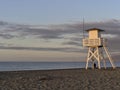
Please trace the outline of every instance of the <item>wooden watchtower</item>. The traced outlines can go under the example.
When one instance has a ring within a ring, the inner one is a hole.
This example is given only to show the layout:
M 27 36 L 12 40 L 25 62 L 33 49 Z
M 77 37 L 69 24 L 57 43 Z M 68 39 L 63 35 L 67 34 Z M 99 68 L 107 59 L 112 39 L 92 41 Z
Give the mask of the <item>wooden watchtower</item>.
M 83 41 L 83 46 L 88 47 L 88 54 L 86 64 L 86 70 L 88 67 L 89 61 L 93 62 L 92 63 L 92 67 L 94 70 L 94 64 L 96 60 L 97 62 L 99 70 L 100 68 L 101 70 L 101 66 L 100 62 L 103 61 L 104 66 L 106 69 L 106 64 L 103 53 L 104 50 L 113 68 L 115 68 L 115 64 L 114 66 L 113 61 L 109 52 L 108 51 L 107 47 L 106 46 L 106 39 L 103 39 L 101 36 L 101 32 L 103 32 L 105 31 L 97 28 L 93 28 L 91 29 L 85 30 L 89 33 L 88 36 L 89 34 L 88 38 L 84 38 Z

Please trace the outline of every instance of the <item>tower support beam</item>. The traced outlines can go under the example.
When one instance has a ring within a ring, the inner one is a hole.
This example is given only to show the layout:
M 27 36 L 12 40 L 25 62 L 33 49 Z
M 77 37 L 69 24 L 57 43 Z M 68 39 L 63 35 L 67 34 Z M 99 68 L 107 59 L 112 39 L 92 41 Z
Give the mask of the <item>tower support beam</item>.
M 98 68 L 101 69 L 101 63 L 99 62 L 103 61 L 104 68 L 106 69 L 106 64 L 103 53 L 104 50 L 113 68 L 115 68 L 115 64 L 114 66 L 113 61 L 109 52 L 108 51 L 108 50 L 105 46 L 101 47 L 98 46 L 94 47 L 89 47 L 88 54 L 86 62 L 86 69 L 88 69 L 89 63 L 89 61 L 92 61 L 93 65 L 95 60 L 96 62 L 97 60 Z M 94 68 L 93 67 L 93 69 L 94 69 Z
M 107 47 L 103 46 L 104 49 L 108 57 L 111 64 L 113 68 L 114 70 L 115 68 L 115 64 L 114 66 L 113 61 L 109 52 L 108 51 Z

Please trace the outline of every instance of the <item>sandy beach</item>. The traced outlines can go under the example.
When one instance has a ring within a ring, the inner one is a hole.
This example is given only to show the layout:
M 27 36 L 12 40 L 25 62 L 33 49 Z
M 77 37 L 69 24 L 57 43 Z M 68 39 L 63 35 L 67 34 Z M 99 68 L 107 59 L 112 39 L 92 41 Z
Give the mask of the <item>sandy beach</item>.
M 120 90 L 120 68 L 113 69 L 109 68 L 107 69 L 100 69 L 102 70 L 96 69 L 95 70 L 89 69 L 88 70 L 82 69 L 71 69 L 53 70 L 43 70 L 25 71 L 14 71 L 0 72 L 0 90 Z

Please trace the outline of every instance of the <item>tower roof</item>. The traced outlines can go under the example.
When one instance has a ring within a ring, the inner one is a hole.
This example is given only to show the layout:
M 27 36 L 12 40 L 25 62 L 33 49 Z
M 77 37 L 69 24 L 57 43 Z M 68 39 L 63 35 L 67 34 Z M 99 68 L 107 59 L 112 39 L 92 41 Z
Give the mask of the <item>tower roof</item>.
M 104 30 L 97 28 L 92 28 L 87 30 L 85 30 L 89 32 L 90 31 L 96 30 L 100 31 L 104 31 Z

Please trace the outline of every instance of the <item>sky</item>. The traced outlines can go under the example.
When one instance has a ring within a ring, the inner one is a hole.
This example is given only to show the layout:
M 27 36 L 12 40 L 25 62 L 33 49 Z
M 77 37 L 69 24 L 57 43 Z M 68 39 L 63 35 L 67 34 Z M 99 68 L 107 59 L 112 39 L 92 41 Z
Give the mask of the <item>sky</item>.
M 119 49 L 120 41 L 119 37 L 120 33 L 120 11 L 119 13 L 120 4 L 119 6 L 120 1 L 118 0 L 0 0 L 0 61 L 40 61 L 44 62 L 49 61 L 68 61 L 72 62 L 77 61 L 85 61 L 87 54 L 87 48 L 83 48 L 82 43 L 83 33 L 82 35 L 83 25 L 83 19 L 84 17 L 85 25 L 85 29 L 93 28 L 94 27 L 106 30 L 106 31 L 107 32 L 103 33 L 103 37 L 108 39 L 108 45 L 111 53 L 113 57 L 117 60 L 118 60 L 120 53 L 120 47 Z

